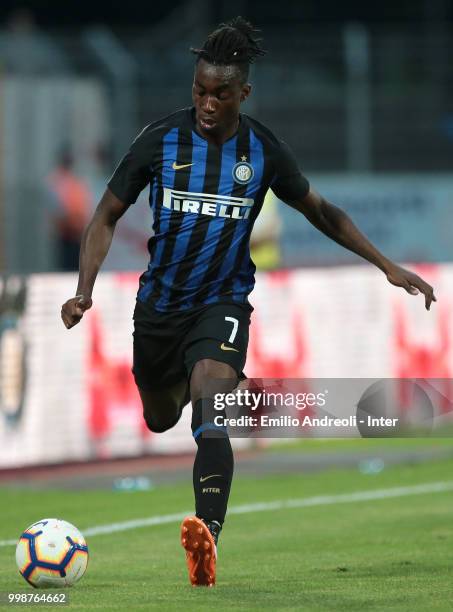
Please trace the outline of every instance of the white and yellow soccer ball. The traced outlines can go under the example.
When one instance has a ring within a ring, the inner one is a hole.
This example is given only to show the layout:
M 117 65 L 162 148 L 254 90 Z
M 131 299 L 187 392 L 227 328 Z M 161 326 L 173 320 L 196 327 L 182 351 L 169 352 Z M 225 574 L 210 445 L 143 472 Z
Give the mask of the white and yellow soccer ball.
M 84 574 L 88 564 L 88 549 L 84 537 L 75 526 L 63 520 L 48 518 L 34 523 L 22 533 L 16 548 L 16 560 L 20 573 L 29 584 L 36 588 L 59 588 L 71 586 L 77 582 Z

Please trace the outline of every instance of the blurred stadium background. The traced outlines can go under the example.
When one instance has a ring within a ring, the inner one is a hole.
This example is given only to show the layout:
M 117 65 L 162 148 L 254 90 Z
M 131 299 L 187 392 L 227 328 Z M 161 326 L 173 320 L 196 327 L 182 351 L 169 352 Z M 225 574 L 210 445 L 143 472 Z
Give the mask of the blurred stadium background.
M 252 69 L 253 94 L 242 110 L 267 124 L 295 150 L 302 169 L 316 189 L 343 209 L 388 257 L 411 266 L 435 287 L 438 302 L 427 313 L 422 299 L 390 286 L 381 273 L 315 231 L 304 218 L 269 196 L 253 237 L 254 257 L 259 269 L 252 302 L 255 307 L 246 372 L 251 377 L 309 379 L 436 379 L 435 422 L 451 428 L 453 389 L 453 72 L 453 5 L 447 0 L 383 0 L 378 3 L 332 1 L 183 0 L 128 3 L 43 2 L 4 0 L 0 7 L 0 592 L 25 588 L 12 559 L 16 539 L 26 526 L 46 516 L 59 516 L 77 525 L 88 538 L 92 560 L 83 585 L 70 594 L 75 605 L 83 608 L 188 610 L 215 609 L 451 610 L 452 487 L 453 444 L 448 436 L 405 439 L 324 439 L 322 430 L 305 428 L 301 440 L 236 439 L 236 475 L 220 549 L 219 580 L 215 605 L 209 594 L 189 591 L 176 525 L 192 505 L 191 470 L 194 450 L 187 409 L 177 427 L 161 436 L 146 431 L 131 371 L 132 315 L 139 273 L 146 267 L 151 220 L 145 193 L 118 224 L 113 245 L 94 290 L 94 306 L 80 325 L 68 332 L 60 322 L 60 306 L 75 290 L 78 245 L 83 227 L 94 209 L 116 164 L 144 125 L 190 103 L 193 60 L 188 47 L 199 44 L 214 25 L 241 13 L 262 29 L 268 55 Z M 402 384 L 397 409 L 407 416 L 414 411 Z
M 59 320 L 60 305 L 75 291 L 74 253 L 82 227 L 96 205 L 115 166 L 143 125 L 190 103 L 193 60 L 188 47 L 199 44 L 214 25 L 240 13 L 262 29 L 268 55 L 253 67 L 251 81 L 255 90 L 243 110 L 267 124 L 293 148 L 306 175 L 318 191 L 343 208 L 382 251 L 396 261 L 409 264 L 435 286 L 438 301 L 428 314 L 422 301 L 388 285 L 382 275 L 314 230 L 300 215 L 270 197 L 254 237 L 258 267 L 247 375 L 268 378 L 436 378 L 446 381 L 442 415 L 446 421 L 452 416 L 450 381 L 453 377 L 453 72 L 453 5 L 447 0 L 384 1 L 377 3 L 284 0 L 280 2 L 179 0 L 171 3 L 156 1 L 137 10 L 114 3 L 105 16 L 101 6 L 76 3 L 1 2 L 0 17 L 0 483 L 29 486 L 146 488 L 188 477 L 194 445 L 189 434 L 189 413 L 173 431 L 157 436 L 145 430 L 131 371 L 131 317 L 139 274 L 146 266 L 151 219 L 144 193 L 117 226 L 114 244 L 95 287 L 93 308 L 80 325 L 68 333 Z M 341 448 L 335 440 L 317 446 L 304 441 L 287 453 L 283 444 L 270 453 L 256 442 L 240 441 L 239 473 L 308 471 L 343 466 L 369 474 L 380 472 L 393 462 L 418 462 L 452 458 L 453 446 L 448 440 L 398 446 L 362 440 Z

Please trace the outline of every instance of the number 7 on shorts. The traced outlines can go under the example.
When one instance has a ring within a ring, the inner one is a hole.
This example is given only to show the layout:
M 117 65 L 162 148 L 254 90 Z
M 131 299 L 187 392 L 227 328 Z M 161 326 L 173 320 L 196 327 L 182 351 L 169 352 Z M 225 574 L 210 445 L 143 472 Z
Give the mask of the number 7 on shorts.
M 233 328 L 229 338 L 228 341 L 229 343 L 233 343 L 235 338 L 237 334 L 239 322 L 237 318 L 228 316 L 225 316 L 225 321 L 229 322 L 233 324 Z

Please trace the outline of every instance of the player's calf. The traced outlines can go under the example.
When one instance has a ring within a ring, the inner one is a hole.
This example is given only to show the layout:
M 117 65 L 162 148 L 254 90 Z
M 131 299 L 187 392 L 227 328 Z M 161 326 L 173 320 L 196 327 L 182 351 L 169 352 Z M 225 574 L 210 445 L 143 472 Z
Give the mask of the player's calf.
M 214 402 L 211 398 L 196 401 L 193 409 L 192 422 L 192 432 L 198 448 L 194 464 L 193 475 L 193 482 L 196 506 L 196 516 L 207 522 L 215 521 L 222 527 L 225 518 L 233 474 L 234 466 L 234 458 L 230 440 L 225 428 L 216 426 L 214 419 L 218 412 L 214 410 Z

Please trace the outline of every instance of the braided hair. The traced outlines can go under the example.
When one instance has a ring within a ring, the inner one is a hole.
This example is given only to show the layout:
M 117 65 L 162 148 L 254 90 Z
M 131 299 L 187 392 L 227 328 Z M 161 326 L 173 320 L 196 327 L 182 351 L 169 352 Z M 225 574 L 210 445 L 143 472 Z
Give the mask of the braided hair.
M 220 24 L 218 28 L 209 35 L 201 48 L 197 49 L 191 48 L 191 50 L 197 57 L 196 64 L 201 59 L 213 65 L 227 66 L 234 65 L 239 68 L 243 82 L 247 81 L 249 70 L 249 66 L 259 57 L 265 55 L 266 51 L 260 45 L 262 39 L 256 38 L 257 31 L 251 24 L 239 16 L 229 22 Z

